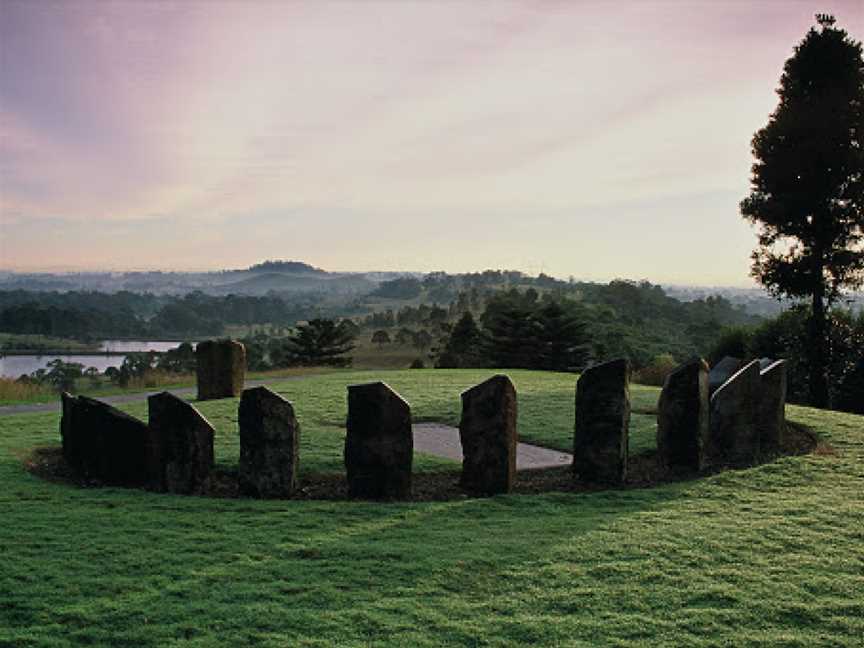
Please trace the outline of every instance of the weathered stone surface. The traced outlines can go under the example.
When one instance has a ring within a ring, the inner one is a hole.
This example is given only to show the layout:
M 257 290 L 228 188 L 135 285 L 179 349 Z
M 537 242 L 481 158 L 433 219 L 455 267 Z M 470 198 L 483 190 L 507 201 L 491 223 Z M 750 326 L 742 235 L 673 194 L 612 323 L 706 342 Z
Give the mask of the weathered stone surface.
M 297 483 L 300 429 L 291 403 L 278 394 L 263 386 L 243 391 L 239 408 L 240 452 L 239 475 L 240 492 L 246 495 L 265 498 L 289 497 L 294 491 Z
M 576 399 L 576 415 L 574 435 L 574 471 L 578 479 L 594 482 L 617 483 L 624 481 L 626 477 L 630 407 L 629 389 L 630 365 L 627 359 L 617 359 L 590 367 L 584 371 L 577 382 Z
M 62 398 L 63 414 L 61 418 L 61 434 L 63 438 L 63 450 L 66 461 L 84 477 L 101 481 L 107 484 L 125 486 L 144 486 L 147 482 L 146 448 L 148 429 L 144 423 L 102 402 L 83 396 L 73 397 L 65 393 Z
M 410 407 L 399 395 L 383 382 L 348 386 L 348 407 L 347 432 L 344 449 L 344 457 L 350 496 L 368 498 L 393 498 L 404 497 L 410 494 L 413 453 L 413 440 Z
M 839 410 L 859 414 L 864 414 L 864 357 L 855 366 L 854 368 L 845 374 L 838 391 L 836 408 Z
M 182 494 L 201 493 L 208 484 L 214 461 L 214 427 L 190 404 L 167 391 L 148 397 L 149 432 L 147 460 L 150 477 L 150 487 L 156 490 Z
M 779 451 L 785 431 L 785 410 L 787 386 L 787 365 L 785 360 L 780 360 L 763 367 L 760 362 L 760 389 L 759 402 L 756 412 L 757 425 L 759 430 L 761 452 L 772 453 Z
M 517 431 L 517 398 L 515 388 L 507 375 L 497 375 L 461 394 L 462 412 L 459 430 L 463 453 L 461 484 L 464 488 L 481 493 L 492 494 L 509 492 L 515 480 L 516 469 Z
M 751 463 L 758 458 L 760 446 L 759 426 L 755 415 L 760 402 L 761 386 L 759 360 L 754 360 L 736 373 L 713 394 L 710 401 L 710 425 L 709 442 L 706 447 L 705 460 L 708 465 L 737 464 Z
M 737 358 L 726 356 L 719 361 L 715 366 L 710 369 L 708 381 L 709 383 L 709 397 L 715 392 L 736 373 L 747 364 L 744 360 Z
M 198 400 L 216 399 L 239 396 L 244 386 L 246 370 L 246 354 L 244 345 L 240 342 L 229 340 L 210 340 L 198 343 L 196 347 L 196 367 L 198 394 Z
M 658 404 L 657 427 L 657 445 L 659 458 L 671 469 L 700 470 L 703 462 L 703 453 L 709 430 L 708 366 L 702 358 L 693 358 L 677 368 L 667 377 Z

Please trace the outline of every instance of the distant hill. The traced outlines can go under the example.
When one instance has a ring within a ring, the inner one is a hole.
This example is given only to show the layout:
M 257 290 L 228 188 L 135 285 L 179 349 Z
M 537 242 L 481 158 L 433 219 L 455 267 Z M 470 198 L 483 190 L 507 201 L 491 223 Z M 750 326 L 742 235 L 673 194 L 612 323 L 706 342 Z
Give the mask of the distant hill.
M 312 266 L 306 263 L 298 261 L 290 261 L 268 260 L 261 263 L 252 265 L 248 269 L 249 272 L 258 273 L 266 272 L 271 273 L 314 274 L 319 275 L 325 275 L 330 274 L 326 271 Z

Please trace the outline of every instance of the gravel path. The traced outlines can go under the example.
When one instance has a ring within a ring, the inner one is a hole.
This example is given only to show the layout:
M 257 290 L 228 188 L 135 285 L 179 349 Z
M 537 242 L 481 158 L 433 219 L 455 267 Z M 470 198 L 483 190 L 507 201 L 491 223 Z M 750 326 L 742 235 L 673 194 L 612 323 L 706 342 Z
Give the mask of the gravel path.
M 414 447 L 417 451 L 461 462 L 463 457 L 458 428 L 436 423 L 420 423 L 413 426 Z M 517 470 L 524 470 L 562 466 L 572 464 L 572 455 L 565 453 L 519 442 L 517 449 Z M 55 412 L 60 410 L 59 397 L 55 402 L 0 406 L 0 416 L 41 412 Z M 124 394 L 102 397 L 98 399 L 114 405 L 144 400 L 158 391 Z M 179 396 L 187 396 L 195 393 L 195 388 L 177 388 L 168 391 Z M 274 381 L 254 380 L 245 382 L 247 387 L 260 386 Z M 278 378 L 279 381 L 294 380 L 302 380 L 304 376 Z
M 421 452 L 455 460 L 462 461 L 462 451 L 458 428 L 436 423 L 421 423 L 413 425 L 414 443 L 414 450 Z M 523 443 L 518 443 L 517 448 L 517 470 L 526 470 L 570 465 L 572 461 L 572 455 L 562 452 Z

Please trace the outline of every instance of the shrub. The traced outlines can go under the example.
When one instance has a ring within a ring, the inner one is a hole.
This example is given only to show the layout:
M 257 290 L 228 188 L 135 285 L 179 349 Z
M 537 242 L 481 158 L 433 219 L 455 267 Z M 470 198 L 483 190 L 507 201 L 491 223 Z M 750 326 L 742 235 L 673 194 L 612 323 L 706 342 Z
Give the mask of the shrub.
M 634 372 L 633 381 L 640 384 L 663 387 L 667 376 L 679 365 L 671 354 L 662 354 L 654 357 L 650 363 L 644 367 Z

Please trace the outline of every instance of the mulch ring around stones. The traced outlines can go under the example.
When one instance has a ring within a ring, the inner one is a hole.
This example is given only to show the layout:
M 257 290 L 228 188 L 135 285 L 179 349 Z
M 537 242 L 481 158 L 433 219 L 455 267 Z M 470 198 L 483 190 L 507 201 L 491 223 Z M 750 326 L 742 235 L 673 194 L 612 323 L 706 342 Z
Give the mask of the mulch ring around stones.
M 654 487 L 665 483 L 687 481 L 717 473 L 723 469 L 700 473 L 668 471 L 657 459 L 656 452 L 652 451 L 629 457 L 626 482 L 618 485 L 587 484 L 573 481 L 571 466 L 519 471 L 512 493 L 528 495 L 552 492 L 593 492 L 605 490 L 641 489 Z M 99 482 L 82 479 L 64 460 L 60 446 L 35 448 L 24 461 L 25 468 L 33 474 L 48 481 L 86 488 L 101 487 Z M 443 501 L 464 499 L 478 496 L 459 487 L 460 470 L 430 472 L 415 472 L 412 477 L 412 494 L 402 501 Z M 291 500 L 348 500 L 347 482 L 343 473 L 301 475 L 298 487 Z M 769 458 L 769 461 L 781 456 L 795 456 L 813 453 L 819 455 L 835 455 L 835 450 L 831 446 L 820 440 L 804 425 L 788 423 L 781 452 Z M 221 498 L 240 498 L 237 470 L 217 467 L 212 474 L 209 486 L 202 496 Z

